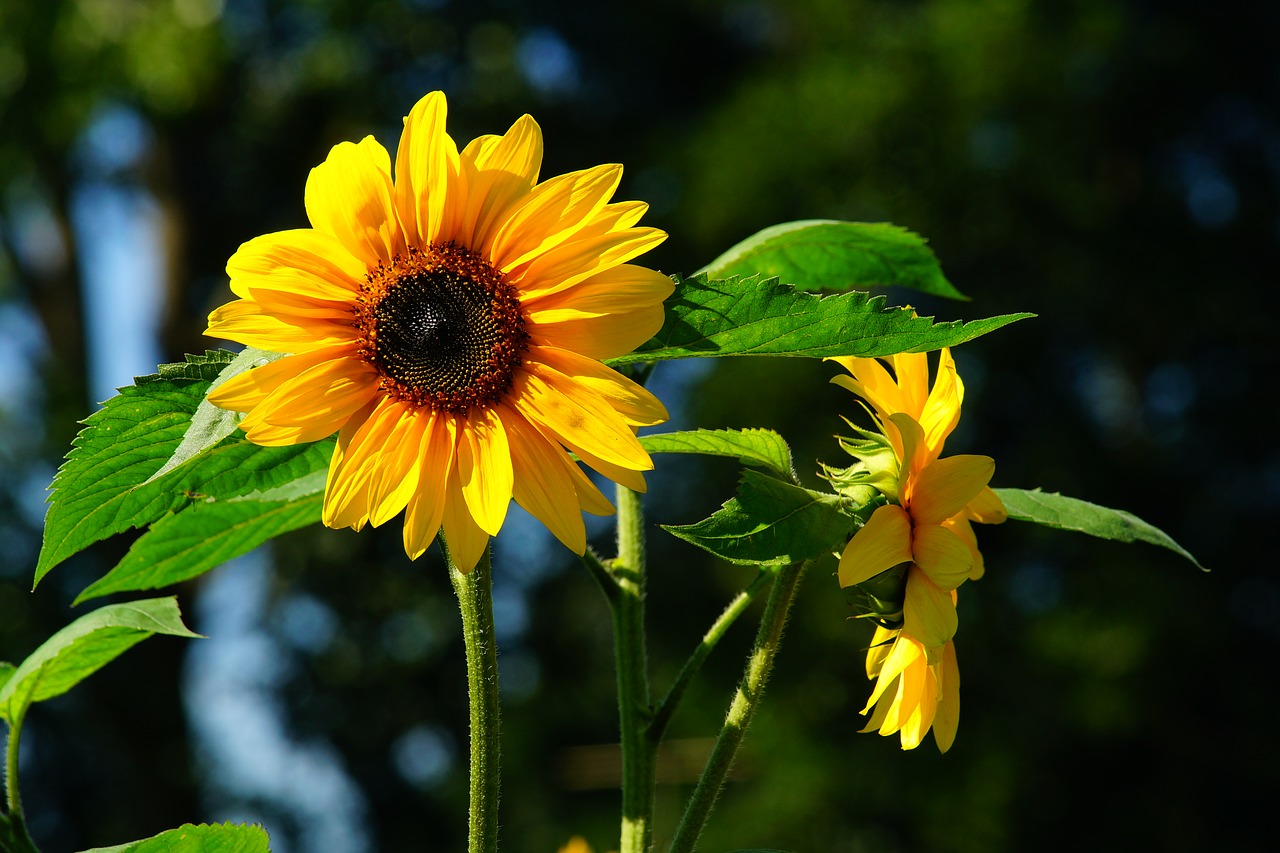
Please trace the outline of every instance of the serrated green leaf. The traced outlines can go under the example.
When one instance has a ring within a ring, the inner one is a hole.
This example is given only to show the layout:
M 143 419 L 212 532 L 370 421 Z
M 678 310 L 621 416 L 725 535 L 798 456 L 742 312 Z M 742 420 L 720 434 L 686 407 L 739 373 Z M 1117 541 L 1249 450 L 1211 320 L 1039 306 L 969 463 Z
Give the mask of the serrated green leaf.
M 207 399 L 207 394 L 231 378 L 250 369 L 280 358 L 283 354 L 270 352 L 250 347 L 243 351 L 223 367 L 206 391 L 206 399 L 202 399 L 194 411 L 190 424 L 172 455 L 147 481 L 155 480 L 213 446 L 234 432 L 243 416 L 239 413 L 214 406 Z
M 1100 538 L 1125 542 L 1146 542 L 1177 553 L 1205 571 L 1195 558 L 1166 533 L 1126 511 L 1111 509 L 1056 493 L 1008 488 L 993 489 L 1002 501 L 1011 519 L 1034 523 L 1056 529 L 1079 532 Z
M 877 286 L 902 286 L 933 295 L 962 300 L 969 300 L 946 279 L 936 257 L 923 237 L 899 226 L 888 223 L 868 223 L 827 220 L 806 220 L 785 223 L 766 228 L 729 249 L 701 271 L 712 279 L 758 274 L 773 277 L 804 290 L 844 290 Z
M 842 510 L 842 500 L 836 496 L 799 487 L 747 469 L 739 484 L 738 493 L 711 516 L 693 525 L 663 526 L 674 535 L 733 563 L 771 565 L 792 563 L 815 558 L 834 549 L 848 539 L 857 522 Z
M 266 541 L 287 532 L 321 521 L 322 495 L 312 492 L 309 497 L 275 501 L 246 500 L 210 501 L 194 504 L 178 512 L 167 515 L 152 524 L 111 571 L 80 593 L 75 604 L 111 593 L 162 588 L 197 576 L 251 550 Z
M 328 466 L 333 444 L 331 440 L 293 447 L 261 447 L 233 435 L 159 478 L 152 477 L 174 454 L 208 385 L 188 380 L 174 382 L 158 381 L 128 388 L 89 418 L 55 480 L 35 582 L 61 561 L 93 543 L 129 529 L 145 526 L 169 514 L 211 498 L 225 499 L 282 487 Z
M 923 352 L 960 344 L 1034 314 L 1021 313 L 965 322 L 955 321 L 935 323 L 932 318 L 916 316 L 910 308 L 887 307 L 883 296 L 873 297 L 859 290 L 825 297 L 802 291 L 770 279 L 749 278 L 708 281 L 702 276 L 678 281 L 673 295 L 665 305 L 665 323 L 657 335 L 634 352 L 607 362 L 612 365 L 680 358 L 754 355 L 821 358 L 836 356 L 879 356 L 902 352 Z
M 110 847 L 87 850 L 82 853 L 270 853 L 268 834 L 261 826 L 225 823 L 212 825 L 200 825 L 186 824 L 178 828 L 161 833 L 151 838 Z
M 641 444 L 649 453 L 689 453 L 737 458 L 744 464 L 768 468 L 783 478 L 791 479 L 793 475 L 791 452 L 785 440 L 775 432 L 763 429 L 729 430 L 700 430 L 695 430 L 645 435 L 640 437 Z
M 62 694 L 137 643 L 157 633 L 187 637 L 199 637 L 183 625 L 176 599 L 169 597 L 107 606 L 81 617 L 52 636 L 21 663 L 0 688 L 0 717 L 11 724 L 22 719 L 30 705 Z
M 210 350 L 202 354 L 186 354 L 183 362 L 158 365 L 157 373 L 135 377 L 134 385 L 146 385 L 154 382 L 186 380 L 204 382 L 212 382 L 228 363 L 234 359 L 234 354 L 225 350 Z

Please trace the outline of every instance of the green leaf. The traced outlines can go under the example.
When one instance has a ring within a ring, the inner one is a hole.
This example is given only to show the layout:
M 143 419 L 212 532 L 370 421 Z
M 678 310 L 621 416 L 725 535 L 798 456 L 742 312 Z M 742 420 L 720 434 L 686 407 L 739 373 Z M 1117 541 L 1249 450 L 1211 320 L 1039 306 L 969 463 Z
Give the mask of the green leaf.
M 213 378 L 167 380 L 148 376 L 141 385 L 128 387 L 87 420 L 68 457 L 55 478 L 35 580 L 36 584 L 58 563 L 91 544 L 131 528 L 142 527 L 207 499 L 226 499 L 281 487 L 327 467 L 333 446 L 331 440 L 293 447 L 259 447 L 237 434 L 226 437 L 210 448 L 202 447 L 162 476 L 157 474 L 171 462 L 191 433 L 194 417 Z M 219 365 L 211 361 L 193 365 L 209 370 Z
M 787 564 L 815 558 L 842 545 L 858 522 L 845 513 L 841 498 L 790 484 L 748 469 L 743 474 L 737 494 L 711 516 L 693 525 L 663 526 L 673 535 L 731 562 L 743 564 Z
M 713 279 L 760 274 L 773 277 L 804 290 L 841 290 L 896 285 L 947 298 L 967 300 L 944 276 L 936 257 L 923 237 L 902 227 L 887 223 L 866 223 L 829 220 L 806 220 L 780 224 L 765 229 L 730 248 L 701 271 Z
M 243 416 L 239 413 L 219 408 L 203 398 L 194 411 L 191 421 L 179 444 L 165 464 L 148 478 L 149 483 L 215 445 L 234 432 Z M 244 350 L 226 365 L 208 387 L 206 395 L 231 378 L 250 369 L 280 358 L 283 354 L 269 352 L 250 347 Z
M 0 662 L 0 689 L 3 689 L 4 686 L 14 673 L 17 667 L 13 664 L 8 662 Z
M 233 359 L 235 354 L 225 350 L 210 350 L 202 354 L 186 354 L 183 362 L 159 365 L 156 374 L 152 374 L 135 377 L 135 385 L 145 385 L 155 382 L 188 380 L 206 382 L 212 382 Z
M 1056 529 L 1079 532 L 1100 538 L 1125 542 L 1146 542 L 1172 551 L 1187 559 L 1203 571 L 1207 571 L 1191 554 L 1164 532 L 1128 512 L 1108 508 L 1056 493 L 1008 488 L 993 489 L 1002 501 L 1011 519 L 1034 523 Z
M 156 487 L 137 488 L 167 461 L 182 438 L 210 380 L 166 379 L 155 376 L 139 378 L 140 385 L 126 387 L 88 419 L 53 482 L 42 547 L 35 574 L 36 584 L 54 566 L 94 542 L 153 520 L 185 501 L 182 495 Z
M 932 318 L 916 316 L 910 308 L 886 307 L 884 298 L 857 291 L 823 297 L 780 284 L 774 279 L 747 278 L 709 281 L 702 276 L 678 281 L 673 296 L 667 301 L 665 323 L 656 336 L 632 353 L 609 361 L 611 365 L 679 358 L 747 355 L 812 357 L 853 356 L 879 356 L 902 352 L 923 352 L 956 345 L 1033 315 L 1022 313 L 966 322 L 954 321 L 935 323 Z
M 310 496 L 277 501 L 238 499 L 195 503 L 179 512 L 169 514 L 152 524 L 111 571 L 80 593 L 74 604 L 112 593 L 160 588 L 195 577 L 251 550 L 266 541 L 284 533 L 321 521 L 322 495 L 312 492 Z M 319 478 L 319 487 L 323 489 L 324 480 Z
M 695 430 L 645 435 L 640 437 L 641 444 L 649 453 L 688 453 L 732 457 L 744 464 L 768 468 L 786 480 L 793 477 L 791 452 L 785 440 L 775 432 L 763 429 L 729 430 L 700 430 Z
M 13 671 L 0 689 L 0 717 L 11 724 L 21 720 L 30 705 L 62 694 L 137 643 L 157 633 L 187 637 L 199 637 L 183 625 L 176 599 L 168 597 L 107 606 L 81 617 L 55 634 L 38 648 Z
M 261 826 L 225 823 L 214 825 L 198 825 L 186 824 L 178 828 L 164 832 L 150 838 L 121 845 L 84 851 L 84 853 L 270 853 L 268 835 Z

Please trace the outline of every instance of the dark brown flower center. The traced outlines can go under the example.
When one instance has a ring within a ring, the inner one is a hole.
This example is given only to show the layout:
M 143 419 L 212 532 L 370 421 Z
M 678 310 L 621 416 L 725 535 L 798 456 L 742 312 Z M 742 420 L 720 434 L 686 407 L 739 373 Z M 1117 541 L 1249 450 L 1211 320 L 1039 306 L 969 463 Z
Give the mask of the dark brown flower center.
M 518 295 L 496 269 L 472 251 L 449 243 L 424 249 L 410 248 L 405 256 L 397 255 L 389 265 L 381 264 L 368 273 L 357 313 L 357 325 L 361 331 L 361 355 L 381 373 L 382 390 L 403 401 L 461 415 L 474 407 L 485 408 L 499 401 L 510 389 L 514 372 L 529 344 Z

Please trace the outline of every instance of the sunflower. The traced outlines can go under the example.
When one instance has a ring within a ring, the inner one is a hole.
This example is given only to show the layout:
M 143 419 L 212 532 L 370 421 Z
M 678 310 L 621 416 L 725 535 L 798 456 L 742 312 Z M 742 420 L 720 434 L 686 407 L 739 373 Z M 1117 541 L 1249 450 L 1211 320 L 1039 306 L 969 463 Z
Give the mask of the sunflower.
M 931 728 L 941 752 L 950 748 L 957 730 L 959 710 L 959 674 L 953 639 L 957 625 L 957 588 L 967 580 L 981 577 L 985 565 L 970 522 L 1000 523 L 1007 517 L 1001 500 L 987 485 L 995 469 L 991 457 L 971 455 L 941 457 L 944 442 L 958 423 L 964 388 L 948 349 L 942 349 L 935 383 L 930 387 L 927 357 L 922 353 L 891 356 L 892 375 L 878 359 L 835 358 L 852 375 L 831 380 L 864 398 L 883 437 L 863 442 L 843 443 L 880 482 L 891 503 L 878 507 L 841 553 L 838 574 L 842 588 L 863 584 L 890 568 L 905 565 L 899 625 L 880 623 L 867 654 L 867 676 L 876 682 L 863 713 L 872 715 L 864 731 L 878 730 L 883 736 L 898 733 L 904 750 L 916 747 Z M 893 451 L 887 465 L 882 458 L 886 445 Z
M 270 446 L 310 442 L 338 433 L 324 495 L 323 522 L 331 527 L 379 526 L 404 511 L 404 550 L 416 560 L 442 530 L 455 566 L 469 572 L 503 524 L 512 497 L 579 555 L 586 549 L 582 511 L 606 515 L 614 508 L 569 455 L 623 486 L 642 492 L 651 460 L 636 438 L 636 428 L 666 421 L 668 412 L 650 392 L 600 362 L 629 352 L 659 330 L 673 282 L 658 272 L 628 262 L 666 239 L 658 229 L 635 226 L 648 207 L 642 202 L 609 203 L 623 171 L 616 165 L 599 166 L 538 182 L 543 141 L 536 121 L 524 115 L 503 135 L 479 136 L 460 151 L 445 130 L 446 97 L 436 91 L 419 100 L 405 120 L 393 171 L 388 152 L 373 138 L 337 144 L 307 179 L 304 202 L 311 227 L 262 235 L 242 245 L 227 264 L 231 289 L 238 299 L 211 312 L 207 334 L 287 355 L 232 378 L 208 397 L 216 405 L 246 414 L 240 425 L 249 441 Z

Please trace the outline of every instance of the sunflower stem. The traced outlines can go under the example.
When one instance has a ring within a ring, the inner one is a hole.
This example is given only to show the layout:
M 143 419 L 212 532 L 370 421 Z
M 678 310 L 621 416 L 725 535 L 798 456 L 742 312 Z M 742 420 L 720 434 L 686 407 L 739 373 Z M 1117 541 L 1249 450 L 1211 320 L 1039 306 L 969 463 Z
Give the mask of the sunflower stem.
M 488 546 L 475 568 L 469 574 L 457 570 L 446 546 L 445 554 L 451 580 L 458 598 L 461 611 L 468 683 L 470 735 L 470 793 L 468 853 L 495 853 L 497 849 L 500 778 L 500 725 L 497 656 L 492 607 L 491 570 Z
M 761 570 L 747 587 L 735 596 L 705 634 L 703 638 L 687 660 L 671 687 L 658 705 L 650 721 L 652 736 L 660 741 L 670 720 L 688 687 L 720 640 L 775 574 L 768 570 Z
M 618 554 L 609 571 L 619 594 L 610 597 L 614 627 L 622 766 L 622 815 L 619 853 L 647 853 L 651 844 L 656 764 L 657 738 L 653 737 L 649 724 L 652 712 L 649 689 L 644 628 L 645 559 L 643 502 L 640 495 L 620 485 L 617 490 L 618 528 Z
M 670 846 L 670 853 L 692 853 L 695 847 L 756 711 L 769 678 L 797 586 L 807 563 L 796 563 L 779 570 L 764 611 L 754 646 L 748 657 L 743 677 L 732 701 L 724 724 Z

